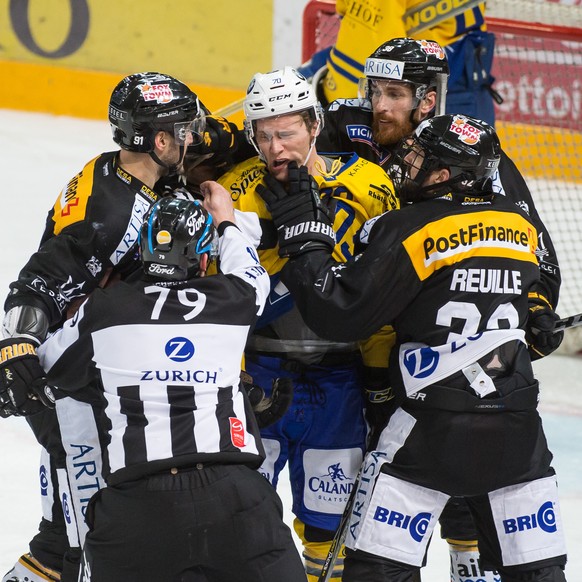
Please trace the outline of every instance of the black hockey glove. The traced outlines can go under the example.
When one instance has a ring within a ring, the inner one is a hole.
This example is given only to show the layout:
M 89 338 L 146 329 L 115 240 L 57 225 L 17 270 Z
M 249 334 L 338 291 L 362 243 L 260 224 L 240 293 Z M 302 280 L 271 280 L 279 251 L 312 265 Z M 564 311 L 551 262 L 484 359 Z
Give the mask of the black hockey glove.
M 381 433 L 395 409 L 396 405 L 392 388 L 384 385 L 384 386 L 367 387 L 364 389 L 365 399 L 365 418 L 369 426 L 368 445 L 369 449 L 376 447 Z
M 45 374 L 39 362 L 35 347 L 31 342 L 22 338 L 9 338 L 0 341 L 0 416 L 5 418 L 9 416 L 26 416 L 35 414 L 45 409 L 45 407 L 54 408 L 55 400 L 51 389 L 47 386 Z
M 564 337 L 564 331 L 553 333 L 559 317 L 552 308 L 548 300 L 542 295 L 538 293 L 529 293 L 528 297 L 529 307 L 529 313 L 526 325 L 526 340 L 528 344 L 528 348 L 532 361 L 539 359 L 548 355 L 555 351 L 560 345 Z
M 237 149 L 237 141 L 236 137 L 239 130 L 235 124 L 230 122 L 225 117 L 211 116 L 206 116 L 206 128 L 204 133 L 202 142 L 188 147 L 188 155 L 193 155 L 204 156 L 209 154 L 218 155 L 230 155 Z
M 279 252 L 280 257 L 287 257 L 314 250 L 325 249 L 331 252 L 335 245 L 335 234 L 333 228 L 333 212 L 321 198 L 317 184 L 305 166 L 298 167 L 295 162 L 290 162 L 288 168 L 289 182 L 287 191 L 282 183 L 269 174 L 265 178 L 265 185 L 258 185 L 256 189 L 265 202 L 267 207 L 270 212 L 278 232 Z
M 288 410 L 293 398 L 293 385 L 290 378 L 278 378 L 273 380 L 271 396 L 267 398 L 263 389 L 259 386 L 253 383 L 252 378 L 244 372 L 241 375 L 241 380 L 255 414 L 259 428 L 264 428 L 273 424 L 282 418 Z

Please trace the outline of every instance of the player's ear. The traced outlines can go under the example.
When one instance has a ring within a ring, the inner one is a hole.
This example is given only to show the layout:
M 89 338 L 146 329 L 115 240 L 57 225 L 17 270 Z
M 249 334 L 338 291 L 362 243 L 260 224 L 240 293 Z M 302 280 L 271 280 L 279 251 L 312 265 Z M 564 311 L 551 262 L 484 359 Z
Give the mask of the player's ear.
M 446 182 L 450 177 L 450 171 L 446 168 L 441 168 L 441 169 L 437 171 L 437 174 L 435 178 L 435 182 Z
M 154 138 L 154 143 L 156 148 L 160 150 L 164 150 L 168 146 L 170 139 L 170 134 L 164 131 L 160 130 L 156 134 Z
M 426 118 L 426 117 L 436 106 L 437 93 L 433 90 L 429 90 L 424 97 L 420 102 L 418 109 L 422 119 Z

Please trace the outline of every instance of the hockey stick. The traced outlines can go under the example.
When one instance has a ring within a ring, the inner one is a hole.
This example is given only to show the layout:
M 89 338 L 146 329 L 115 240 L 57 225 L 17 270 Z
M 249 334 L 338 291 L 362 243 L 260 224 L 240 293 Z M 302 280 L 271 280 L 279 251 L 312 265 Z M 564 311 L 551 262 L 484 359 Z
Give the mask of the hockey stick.
M 557 321 L 555 326 L 554 333 L 562 331 L 569 328 L 575 327 L 582 326 L 582 313 L 574 315 L 561 319 Z
M 405 28 L 407 26 L 407 35 L 419 33 L 429 28 L 434 27 L 443 21 L 453 17 L 480 4 L 483 0 L 465 0 L 455 4 L 461 4 L 454 7 L 450 6 L 454 3 L 443 3 L 442 0 L 426 0 L 425 2 L 407 11 L 404 15 Z M 227 117 L 241 110 L 245 99 L 244 97 L 215 111 L 212 115 Z M 451 7 L 449 9 L 439 12 L 439 7 L 444 4 Z M 305 62 L 301 67 L 307 64 Z
M 353 508 L 355 503 L 357 491 L 359 489 L 364 462 L 363 460 L 355 479 L 354 484 L 341 517 L 340 522 L 334 536 L 320 574 L 318 578 L 318 582 L 328 582 L 331 576 L 333 569 L 341 548 L 344 543 L 347 534 L 347 530 Z

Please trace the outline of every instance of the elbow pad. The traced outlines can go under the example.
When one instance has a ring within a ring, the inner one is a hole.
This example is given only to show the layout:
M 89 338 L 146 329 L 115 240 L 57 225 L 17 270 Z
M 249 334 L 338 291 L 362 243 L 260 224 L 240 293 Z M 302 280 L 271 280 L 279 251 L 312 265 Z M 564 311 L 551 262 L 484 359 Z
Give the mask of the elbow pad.
M 20 337 L 25 338 L 39 345 L 44 341 L 48 332 L 49 324 L 49 320 L 46 314 L 38 307 L 27 305 L 19 305 L 9 309 L 5 316 L 2 327 L 3 337 L 7 338 Z

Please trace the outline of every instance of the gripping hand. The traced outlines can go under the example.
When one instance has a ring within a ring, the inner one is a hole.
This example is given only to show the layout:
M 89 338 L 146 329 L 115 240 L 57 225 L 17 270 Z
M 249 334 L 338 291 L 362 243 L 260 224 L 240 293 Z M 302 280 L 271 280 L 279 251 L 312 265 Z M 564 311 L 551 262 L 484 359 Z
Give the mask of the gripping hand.
M 263 389 L 258 385 L 253 383 L 252 378 L 247 374 L 243 372 L 241 375 L 242 384 L 246 392 L 256 417 L 259 428 L 264 428 L 273 424 L 282 418 L 288 410 L 293 398 L 293 385 L 290 378 L 277 378 L 273 380 L 271 397 L 266 397 Z
M 288 168 L 289 183 L 287 191 L 283 184 L 268 173 L 265 178 L 265 185 L 257 185 L 257 191 L 264 201 L 271 214 L 277 230 L 279 246 L 279 256 L 286 257 L 296 255 L 313 250 L 324 249 L 332 251 L 335 245 L 335 234 L 332 226 L 333 222 L 332 212 L 321 200 L 317 184 L 305 166 L 298 167 L 295 162 L 290 162 Z
M 528 319 L 526 323 L 526 340 L 528 344 L 528 349 L 532 360 L 537 360 L 550 354 L 556 350 L 560 345 L 564 336 L 564 331 L 554 333 L 556 323 L 560 318 L 554 311 L 548 301 L 541 295 L 537 293 L 530 293 L 528 298 L 529 300 L 529 312 Z
M 7 417 L 12 415 L 19 416 L 26 416 L 38 413 L 47 407 L 54 408 L 55 402 L 51 389 L 46 385 L 46 378 L 37 356 L 35 346 L 24 338 L 9 338 L 0 341 L 0 417 Z
M 204 133 L 202 142 L 188 147 L 188 154 L 200 155 L 200 156 L 209 154 L 218 155 L 225 155 L 232 154 L 236 149 L 237 145 L 237 141 L 236 137 L 239 130 L 235 124 L 230 122 L 225 117 L 211 116 L 206 116 L 206 128 Z

